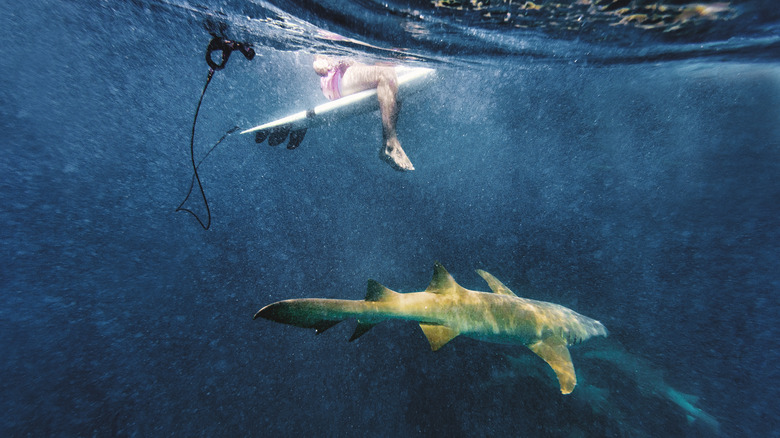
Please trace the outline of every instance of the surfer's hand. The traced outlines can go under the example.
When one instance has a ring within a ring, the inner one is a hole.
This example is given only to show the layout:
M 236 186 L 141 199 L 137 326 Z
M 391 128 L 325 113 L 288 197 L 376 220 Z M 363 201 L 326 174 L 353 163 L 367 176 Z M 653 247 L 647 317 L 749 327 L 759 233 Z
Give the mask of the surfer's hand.
M 313 63 L 313 67 L 316 73 L 320 76 L 327 76 L 331 63 L 329 58 L 319 55 L 315 59 Z

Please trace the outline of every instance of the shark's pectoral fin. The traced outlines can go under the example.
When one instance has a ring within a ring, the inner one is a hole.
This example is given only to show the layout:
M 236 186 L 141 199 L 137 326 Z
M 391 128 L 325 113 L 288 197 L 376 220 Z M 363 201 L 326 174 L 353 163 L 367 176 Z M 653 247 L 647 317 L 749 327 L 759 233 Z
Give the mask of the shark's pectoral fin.
M 528 345 L 531 350 L 549 364 L 556 374 L 559 381 L 561 391 L 564 395 L 571 393 L 576 385 L 576 377 L 575 372 L 569 351 L 564 340 L 557 336 L 548 336 L 547 338 Z
M 448 327 L 440 325 L 428 324 L 420 323 L 420 327 L 429 341 L 432 351 L 436 351 L 458 335 L 458 332 Z

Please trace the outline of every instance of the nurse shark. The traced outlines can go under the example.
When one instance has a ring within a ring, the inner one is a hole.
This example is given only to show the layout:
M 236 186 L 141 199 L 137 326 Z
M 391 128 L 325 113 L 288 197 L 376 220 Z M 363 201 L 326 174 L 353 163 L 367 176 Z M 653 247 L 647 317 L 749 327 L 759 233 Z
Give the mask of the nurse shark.
M 424 292 L 398 293 L 387 288 L 375 281 L 369 280 L 365 300 L 351 300 L 308 298 L 279 301 L 263 307 L 253 316 L 305 328 L 314 328 L 318 334 L 346 319 L 356 318 L 358 323 L 350 341 L 357 339 L 378 323 L 390 319 L 418 321 L 434 352 L 459 335 L 495 343 L 525 345 L 548 364 L 556 374 L 562 394 L 572 393 L 577 381 L 568 346 L 581 342 L 595 336 L 607 336 L 607 331 L 600 322 L 577 313 L 561 305 L 519 297 L 492 275 L 482 270 L 476 271 L 488 284 L 493 293 L 468 290 L 460 286 L 438 261 L 434 266 L 433 278 Z

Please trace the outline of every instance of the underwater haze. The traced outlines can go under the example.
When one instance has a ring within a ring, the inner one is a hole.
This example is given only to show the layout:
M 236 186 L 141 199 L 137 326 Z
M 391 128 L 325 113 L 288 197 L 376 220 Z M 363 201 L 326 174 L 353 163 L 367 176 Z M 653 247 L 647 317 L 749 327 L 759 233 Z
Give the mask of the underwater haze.
M 780 315 L 780 16 L 774 1 L 670 2 L 589 0 L 524 2 L 400 1 L 33 0 L 0 4 L 5 44 L 0 45 L 0 202 L 0 436 L 492 436 L 567 437 L 748 436 L 779 437 Z M 276 301 L 299 298 L 364 299 L 369 278 L 401 293 L 425 290 L 437 260 L 467 289 L 489 291 L 476 269 L 490 272 L 519 296 L 559 304 L 603 323 L 610 335 L 570 347 L 578 382 L 572 394 L 562 395 L 553 371 L 527 348 L 458 337 L 434 353 L 415 322 L 385 321 L 349 344 L 355 322 L 344 322 L 321 334 L 252 317 L 261 308 Z M 382 127 L 376 111 L 309 129 L 299 148 L 271 147 L 231 128 L 249 128 L 326 102 L 311 63 L 317 54 L 436 69 L 429 86 L 403 100 L 397 135 L 416 170 L 400 173 L 379 159 Z M 251 44 L 257 55 L 251 61 L 234 51 L 224 69 L 215 72 L 200 106 L 192 149 L 198 172 L 209 207 L 196 186 L 183 206 L 196 214 L 177 211 L 193 181 L 190 143 L 195 112 L 209 72 L 205 52 L 213 36 Z

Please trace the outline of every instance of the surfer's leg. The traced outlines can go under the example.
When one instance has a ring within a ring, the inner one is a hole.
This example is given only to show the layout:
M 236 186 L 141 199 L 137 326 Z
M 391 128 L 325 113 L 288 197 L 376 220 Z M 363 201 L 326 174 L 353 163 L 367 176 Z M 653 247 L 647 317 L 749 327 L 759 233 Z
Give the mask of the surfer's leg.
M 397 101 L 398 84 L 394 68 L 382 68 L 377 86 L 377 95 L 379 102 L 383 128 L 383 145 L 380 151 L 380 157 L 398 170 L 414 170 L 414 167 L 402 148 L 396 134 L 396 127 L 399 110 L 399 105 Z
M 379 156 L 397 170 L 414 170 L 413 165 L 401 147 L 396 135 L 396 124 L 399 112 L 399 106 L 397 101 L 398 83 L 394 68 L 388 67 L 354 65 L 346 71 L 342 80 L 342 93 L 349 94 L 371 88 L 376 88 L 382 121 L 383 133 L 383 142 Z

